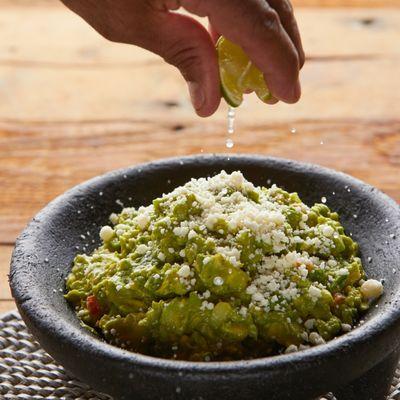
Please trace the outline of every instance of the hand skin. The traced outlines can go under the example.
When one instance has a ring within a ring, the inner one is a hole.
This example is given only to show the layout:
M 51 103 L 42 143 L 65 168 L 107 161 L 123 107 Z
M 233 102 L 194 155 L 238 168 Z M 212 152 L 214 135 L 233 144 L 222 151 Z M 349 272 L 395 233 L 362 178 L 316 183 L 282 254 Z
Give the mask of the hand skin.
M 264 74 L 265 79 L 274 97 L 271 103 L 281 100 L 288 103 L 297 102 L 300 97 L 299 71 L 303 65 L 305 59 L 297 24 L 289 0 L 61 0 L 66 6 L 79 15 L 104 37 L 111 41 L 137 45 L 161 56 L 167 62 L 177 67 L 187 82 L 193 105 L 198 115 L 204 117 L 212 115 L 218 107 L 221 99 L 220 82 L 215 44 L 216 39 L 220 34 L 241 46 L 251 60 Z M 208 17 L 210 24 L 210 32 L 192 17 L 173 12 L 181 7 L 192 14 L 202 17 Z

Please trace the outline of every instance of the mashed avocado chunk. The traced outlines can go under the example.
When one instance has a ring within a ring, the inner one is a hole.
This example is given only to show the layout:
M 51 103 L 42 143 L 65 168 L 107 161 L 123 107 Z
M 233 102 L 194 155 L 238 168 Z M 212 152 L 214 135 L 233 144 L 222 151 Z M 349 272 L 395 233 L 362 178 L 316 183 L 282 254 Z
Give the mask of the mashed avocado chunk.
M 301 350 L 320 344 L 352 329 L 363 311 L 367 310 L 372 301 L 382 294 L 382 284 L 374 280 L 366 281 L 361 261 L 357 256 L 358 246 L 344 231 L 337 213 L 331 211 L 325 204 L 305 205 L 295 193 L 289 193 L 274 185 L 270 188 L 256 187 L 245 179 L 240 172 L 227 173 L 223 171 L 214 177 L 195 179 L 154 201 L 148 207 L 126 208 L 118 215 L 112 214 L 110 218 L 111 226 L 102 227 L 100 234 L 103 244 L 90 255 L 77 255 L 67 282 L 66 299 L 74 306 L 81 321 L 108 342 L 126 349 L 160 357 L 198 361 L 245 359 Z

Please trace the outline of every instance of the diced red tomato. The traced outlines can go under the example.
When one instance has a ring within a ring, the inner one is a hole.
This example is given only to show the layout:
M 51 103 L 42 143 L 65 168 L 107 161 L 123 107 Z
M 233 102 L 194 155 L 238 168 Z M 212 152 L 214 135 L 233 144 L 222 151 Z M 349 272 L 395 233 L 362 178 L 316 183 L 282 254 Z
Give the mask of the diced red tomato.
M 86 304 L 89 312 L 91 316 L 97 320 L 102 314 L 101 306 L 100 305 L 97 299 L 94 295 L 91 295 L 87 297 Z
M 335 293 L 334 296 L 334 301 L 335 305 L 339 305 L 343 303 L 346 298 L 343 294 L 339 293 Z

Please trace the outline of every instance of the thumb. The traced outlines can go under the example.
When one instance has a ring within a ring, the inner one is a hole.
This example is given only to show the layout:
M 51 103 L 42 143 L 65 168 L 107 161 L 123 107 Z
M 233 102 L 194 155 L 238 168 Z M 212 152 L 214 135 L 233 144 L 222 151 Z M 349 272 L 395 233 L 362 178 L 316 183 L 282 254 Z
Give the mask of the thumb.
M 167 12 L 163 12 L 151 26 L 147 31 L 146 39 L 142 45 L 149 50 L 161 56 L 169 63 L 177 67 L 188 84 L 189 91 L 192 103 L 198 115 L 204 117 L 208 116 L 214 113 L 219 105 L 221 96 L 220 92 L 219 75 L 216 51 L 211 36 L 203 26 L 195 20 L 187 16 Z

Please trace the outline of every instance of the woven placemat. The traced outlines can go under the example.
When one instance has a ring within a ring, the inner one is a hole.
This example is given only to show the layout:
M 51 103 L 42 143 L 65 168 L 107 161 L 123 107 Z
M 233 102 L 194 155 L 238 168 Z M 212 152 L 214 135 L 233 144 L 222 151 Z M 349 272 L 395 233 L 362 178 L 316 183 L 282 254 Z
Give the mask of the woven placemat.
M 0 317 L 0 398 L 5 400 L 18 399 L 30 400 L 37 399 L 60 399 L 73 400 L 77 399 L 88 400 L 113 400 L 109 396 L 96 392 L 85 384 L 68 375 L 65 370 L 54 361 L 39 345 L 28 332 L 19 314 L 15 310 Z M 400 365 L 399 365 L 388 400 L 400 400 Z M 334 396 L 328 395 L 318 400 L 336 400 Z

